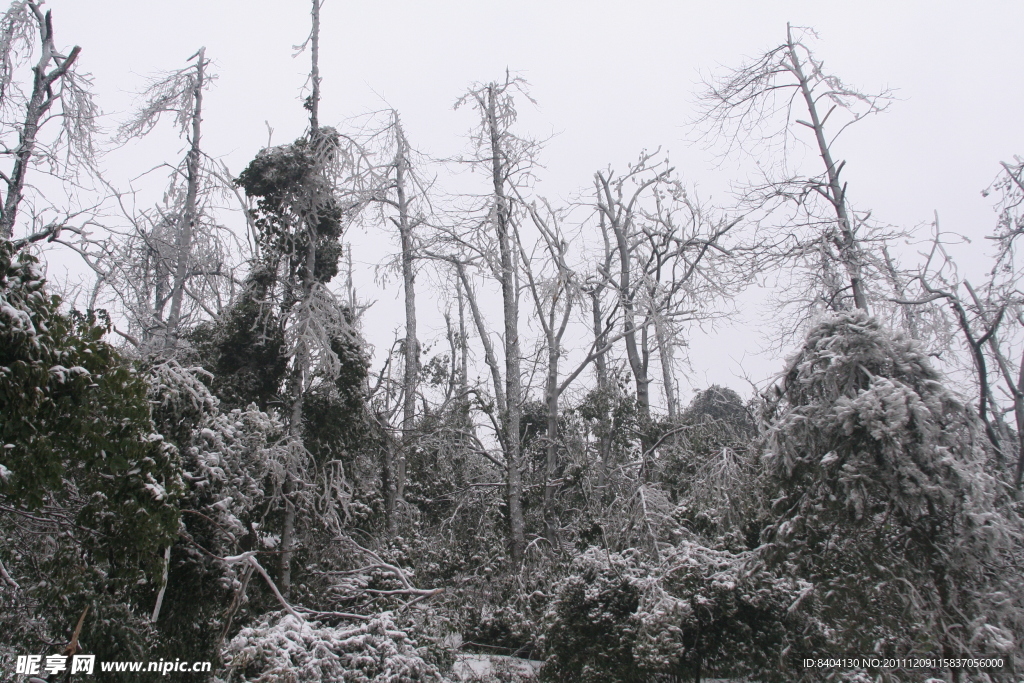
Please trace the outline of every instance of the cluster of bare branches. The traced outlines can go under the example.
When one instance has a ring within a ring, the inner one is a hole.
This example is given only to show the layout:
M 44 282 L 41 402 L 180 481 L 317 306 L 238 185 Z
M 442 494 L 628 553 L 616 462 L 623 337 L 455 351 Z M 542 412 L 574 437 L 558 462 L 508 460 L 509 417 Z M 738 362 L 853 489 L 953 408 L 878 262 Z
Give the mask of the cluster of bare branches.
M 905 291 L 916 294 L 893 300 L 899 305 L 910 309 L 915 325 L 910 328 L 912 335 L 920 326 L 920 320 L 927 320 L 932 335 L 954 332 L 967 352 L 967 361 L 976 391 L 975 409 L 1003 471 L 1012 471 L 1013 486 L 1019 490 L 1024 478 L 1024 382 L 1024 295 L 1019 286 L 1020 267 L 1015 255 L 1015 240 L 1022 232 L 1015 226 L 1019 219 L 1016 209 L 1020 202 L 1019 168 L 1003 163 L 1004 172 L 994 185 L 1002 194 L 998 207 L 1000 219 L 993 240 L 996 246 L 993 267 L 983 284 L 975 285 L 961 275 L 948 249 L 949 237 L 940 231 L 936 217 L 932 240 L 924 262 L 908 282 L 911 287 Z M 937 307 L 945 303 L 945 316 Z
M 870 95 L 849 86 L 829 72 L 808 46 L 808 39 L 817 37 L 811 29 L 788 26 L 786 41 L 747 64 L 711 82 L 700 96 L 701 113 L 696 122 L 708 142 L 727 156 L 738 150 L 773 160 L 770 165 L 758 163 L 763 179 L 740 189 L 740 203 L 750 221 L 761 228 L 757 245 L 763 263 L 795 268 L 799 287 L 795 296 L 784 297 L 783 303 L 797 306 L 797 323 L 821 310 L 865 309 L 887 299 L 884 293 L 872 293 L 872 283 L 884 283 L 881 249 L 899 234 L 872 223 L 870 212 L 854 210 L 842 172 L 847 164 L 838 157 L 837 140 L 848 127 L 886 109 L 893 96 L 889 90 Z M 821 162 L 817 172 L 808 173 L 794 156 L 797 145 L 810 147 Z M 804 130 L 812 137 L 809 141 L 800 136 Z

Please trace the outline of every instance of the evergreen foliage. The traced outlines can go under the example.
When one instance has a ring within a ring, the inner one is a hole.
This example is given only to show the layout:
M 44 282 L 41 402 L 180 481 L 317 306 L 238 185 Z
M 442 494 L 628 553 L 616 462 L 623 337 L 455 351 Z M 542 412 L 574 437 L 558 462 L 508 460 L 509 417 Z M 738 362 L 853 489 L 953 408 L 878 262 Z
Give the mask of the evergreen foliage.
M 634 651 L 639 625 L 635 618 L 643 590 L 642 584 L 646 569 L 635 553 L 615 554 L 591 547 L 573 562 L 573 573 L 559 584 L 556 595 L 547 613 L 543 643 L 546 653 L 545 664 L 541 671 L 543 680 L 585 683 L 638 683 L 646 680 L 648 674 L 641 668 Z
M 757 434 L 757 428 L 749 408 L 734 391 L 717 385 L 696 394 L 675 425 L 668 425 L 673 431 L 662 451 L 659 467 L 659 479 L 677 505 L 673 515 L 676 522 L 692 533 L 700 535 L 707 543 L 739 551 L 756 548 L 762 520 L 762 502 L 750 484 L 757 474 L 756 451 L 753 447 Z
M 1021 570 L 1022 525 L 1006 486 L 989 471 L 984 438 L 977 420 L 945 386 L 918 344 L 899 333 L 891 334 L 860 310 L 825 319 L 811 330 L 801 350 L 789 361 L 776 399 L 769 404 L 766 464 L 775 522 L 764 532 L 762 554 L 766 564 L 814 583 L 818 615 L 829 626 L 831 651 L 909 654 L 968 652 L 1021 657 L 1014 635 L 1021 633 L 1024 593 Z
M 805 617 L 806 599 L 814 587 L 805 581 L 777 575 L 750 564 L 750 553 L 734 553 L 706 548 L 698 543 L 684 541 L 664 554 L 656 571 L 645 583 L 645 589 L 635 618 L 639 624 L 636 651 L 637 660 L 647 671 L 671 673 L 695 680 L 710 672 L 719 677 L 749 677 L 766 683 L 792 680 L 801 667 L 787 655 L 794 633 L 813 641 L 818 635 L 818 625 Z
M 713 550 L 691 541 L 684 541 L 654 559 L 645 559 L 633 550 L 618 555 L 599 548 L 590 548 L 574 561 L 570 575 L 559 584 L 547 614 L 543 639 L 547 657 L 541 675 L 545 680 L 578 682 L 601 681 L 631 682 L 652 680 L 663 674 L 697 680 L 709 670 L 720 676 L 751 676 L 764 681 L 786 681 L 794 677 L 794 668 L 786 656 L 794 632 L 817 633 L 818 626 L 801 614 L 813 587 L 807 582 L 779 576 L 750 564 L 751 554 Z
M 324 128 L 309 138 L 301 138 L 294 143 L 262 150 L 238 177 L 237 184 L 245 190 L 247 196 L 256 198 L 255 221 L 264 253 L 273 261 L 280 258 L 287 259 L 286 273 L 297 282 L 311 277 L 319 282 L 328 282 L 338 274 L 341 251 L 340 238 L 343 228 L 344 211 L 335 196 L 328 175 L 324 173 L 325 164 L 339 147 L 339 136 L 333 129 Z M 315 249 L 315 265 L 313 274 L 306 274 L 306 258 L 310 248 Z M 301 233 L 306 229 L 311 232 L 310 237 Z
M 79 640 L 92 652 L 112 659 L 142 656 L 155 637 L 145 620 L 145 605 L 154 599 L 161 566 L 159 551 L 176 537 L 179 521 L 178 502 L 185 491 L 178 451 L 155 430 L 147 397 L 148 383 L 101 338 L 108 329 L 96 314 L 61 314 L 59 297 L 48 296 L 34 257 L 24 253 L 15 256 L 9 242 L 0 244 L 0 416 L 0 437 L 4 448 L 0 464 L 0 499 L 5 513 L 0 519 L 0 532 L 6 540 L 0 558 L 14 576 L 30 577 L 18 589 L 5 583 L 0 596 L 5 606 L 0 623 L 3 640 L 30 652 L 43 650 L 47 643 L 64 641 L 85 609 L 90 609 Z
M 253 402 L 265 411 L 280 400 L 280 387 L 286 373 L 287 357 L 284 351 L 284 337 L 276 316 L 260 303 L 266 298 L 267 276 L 258 270 L 249 277 L 249 287 L 219 320 L 203 323 L 190 330 L 187 336 L 192 345 L 194 361 L 211 372 L 207 380 L 215 394 L 227 406 L 239 409 Z
M 228 667 L 223 683 L 240 680 L 262 683 L 278 682 L 331 683 L 443 683 L 447 680 L 438 673 L 435 667 L 427 663 L 407 633 L 398 629 L 387 612 L 351 627 L 335 628 L 304 622 L 292 616 L 269 613 L 252 626 L 242 629 L 227 647 Z
M 263 529 L 263 513 L 275 463 L 280 457 L 281 422 L 254 406 L 222 412 L 220 403 L 203 382 L 208 376 L 199 368 L 184 368 L 171 359 L 147 368 L 150 401 L 158 429 L 174 438 L 182 457 L 182 470 L 188 488 L 179 503 L 182 512 L 178 542 L 171 547 L 166 595 L 155 627 L 160 637 L 150 653 L 169 658 L 179 657 L 183 648 L 199 659 L 219 662 L 224 629 L 232 622 L 225 617 L 245 575 L 215 558 L 252 550 L 272 548 L 275 541 Z M 184 681 L 195 674 L 170 673 L 170 680 L 179 675 Z M 240 608 L 244 618 L 253 605 Z

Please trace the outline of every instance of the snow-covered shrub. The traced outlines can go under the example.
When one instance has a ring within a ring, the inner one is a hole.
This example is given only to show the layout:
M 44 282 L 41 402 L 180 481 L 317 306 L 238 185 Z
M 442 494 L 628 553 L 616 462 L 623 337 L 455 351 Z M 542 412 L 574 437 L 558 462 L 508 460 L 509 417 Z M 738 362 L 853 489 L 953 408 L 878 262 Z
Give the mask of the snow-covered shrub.
M 639 624 L 635 616 L 644 587 L 644 580 L 649 570 L 635 551 L 619 554 L 591 547 L 573 561 L 571 574 L 558 585 L 555 598 L 550 604 L 545 619 L 545 631 L 542 641 L 546 657 L 541 672 L 542 680 L 581 683 L 641 683 L 648 680 L 635 658 L 634 650 Z
M 428 664 L 406 632 L 397 629 L 389 613 L 382 613 L 365 622 L 337 627 L 325 626 L 315 622 L 304 622 L 291 615 L 279 613 L 266 614 L 255 626 L 242 629 L 226 648 L 227 670 L 222 681 L 229 683 L 240 681 L 260 683 L 442 683 L 447 680 L 432 666 Z
M 160 432 L 173 439 L 182 455 L 183 476 L 189 486 L 182 507 L 200 515 L 186 513 L 184 522 L 186 531 L 203 535 L 204 547 L 215 554 L 235 554 L 244 538 L 254 535 L 250 525 L 258 508 L 273 491 L 274 482 L 281 480 L 282 440 L 283 427 L 277 416 L 260 411 L 253 403 L 245 408 L 222 412 L 220 402 L 203 381 L 210 374 L 201 368 L 183 367 L 171 359 L 147 367 L 148 394 Z M 213 528 L 200 528 L 203 521 Z M 250 538 L 246 540 L 251 546 L 257 539 Z M 205 538 L 208 531 L 213 538 Z
M 814 624 L 803 615 L 813 589 L 805 582 L 778 576 L 749 564 L 750 553 L 737 554 L 710 549 L 693 542 L 684 542 L 662 552 L 659 561 L 644 561 L 635 550 L 618 554 L 592 547 L 574 561 L 572 574 L 560 583 L 547 615 L 543 644 L 547 658 L 540 674 L 546 681 L 603 682 L 648 681 L 660 674 L 689 677 L 710 670 L 727 676 L 750 675 L 765 682 L 786 680 L 794 674 L 784 653 L 797 631 L 814 633 Z
M 220 639 L 227 623 L 226 614 L 242 584 L 237 565 L 231 567 L 213 558 L 239 554 L 240 550 L 266 547 L 271 541 L 257 524 L 268 496 L 273 494 L 273 467 L 280 459 L 278 447 L 282 430 L 279 420 L 253 406 L 222 412 L 221 403 L 206 386 L 210 374 L 201 368 L 182 366 L 172 359 L 151 364 L 145 368 L 149 400 L 158 429 L 178 447 L 186 488 L 181 500 L 181 538 L 170 550 L 167 586 L 156 626 L 160 636 L 154 645 L 149 657 L 179 657 L 183 651 L 198 659 L 218 660 Z M 244 602 L 232 614 L 233 623 L 239 623 L 249 616 L 250 603 Z M 155 596 L 147 603 L 150 610 L 155 602 Z
M 762 555 L 768 566 L 781 567 L 815 584 L 820 616 L 834 632 L 829 651 L 916 653 L 1021 653 L 1020 633 L 1024 633 L 1024 580 L 1022 576 L 1022 526 L 1006 486 L 986 470 L 985 437 L 972 414 L 945 386 L 917 343 L 901 335 L 891 335 L 874 319 L 860 311 L 842 314 L 817 324 L 787 368 L 778 395 L 769 405 L 769 431 L 765 464 L 772 492 L 774 523 L 765 531 Z
M 809 607 L 813 587 L 807 582 L 779 576 L 750 565 L 750 553 L 735 554 L 684 541 L 675 548 L 665 551 L 655 571 L 644 580 L 640 604 L 635 616 L 638 626 L 634 656 L 645 670 L 692 677 L 710 670 L 721 676 L 751 676 L 763 682 L 789 680 L 793 677 L 792 664 L 783 655 L 795 632 L 814 632 L 814 624 L 805 619 L 801 607 Z

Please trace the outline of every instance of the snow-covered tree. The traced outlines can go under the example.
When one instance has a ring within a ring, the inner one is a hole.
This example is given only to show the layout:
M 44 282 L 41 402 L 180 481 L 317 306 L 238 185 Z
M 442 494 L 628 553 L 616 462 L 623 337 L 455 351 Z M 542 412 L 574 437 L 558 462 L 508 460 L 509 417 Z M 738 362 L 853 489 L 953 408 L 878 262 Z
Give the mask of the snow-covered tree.
M 266 490 L 281 459 L 280 449 L 283 426 L 275 416 L 264 412 L 254 405 L 222 411 L 221 404 L 203 381 L 209 381 L 209 374 L 200 368 L 180 366 L 175 360 L 164 360 L 146 368 L 148 395 L 158 430 L 179 449 L 185 489 L 180 498 L 181 520 L 177 538 L 164 549 L 164 568 L 155 600 L 144 604 L 157 636 L 149 656 L 179 657 L 182 648 L 212 661 L 219 660 L 219 646 L 239 617 L 252 611 L 253 605 L 246 601 L 246 588 L 253 570 L 248 566 L 237 566 L 219 559 L 252 550 L 272 550 L 279 540 L 264 530 L 263 519 L 268 496 Z
M 990 653 L 1020 658 L 1024 610 L 1022 523 L 1007 487 L 988 472 L 985 435 L 977 419 L 943 383 L 919 345 L 901 334 L 891 334 L 863 311 L 826 318 L 812 329 L 800 351 L 790 360 L 768 410 L 769 428 L 765 458 L 774 522 L 763 533 L 761 555 L 768 566 L 778 567 L 814 583 L 818 615 L 831 628 L 832 651 L 895 653 Z
M 166 114 L 173 117 L 174 126 L 189 148 L 183 159 L 170 166 L 170 180 L 158 205 L 142 210 L 135 207 L 139 192 L 110 189 L 127 225 L 123 229 L 111 226 L 107 235 L 86 241 L 78 249 L 97 275 L 93 307 L 110 303 L 124 316 L 124 336 L 141 355 L 180 353 L 179 338 L 202 319 L 217 316 L 229 301 L 234 282 L 234 268 L 242 255 L 233 252 L 234 238 L 226 228 L 217 224 L 213 208 L 215 196 L 226 192 L 226 182 L 202 149 L 201 129 L 204 93 L 216 76 L 210 72 L 204 47 L 187 60 L 195 63 L 152 79 L 142 96 L 142 103 L 119 128 L 115 141 L 120 146 L 152 134 Z
M 815 625 L 798 609 L 812 591 L 810 583 L 792 578 L 784 578 L 751 563 L 752 554 L 713 550 L 691 541 L 683 541 L 662 553 L 659 561 L 646 559 L 634 549 L 619 554 L 592 547 L 574 560 L 569 576 L 559 583 L 547 612 L 543 643 L 547 657 L 541 673 L 545 680 L 579 682 L 615 681 L 623 683 L 653 680 L 660 675 L 683 676 L 698 683 L 708 669 L 728 676 L 753 675 L 757 680 L 780 681 L 791 678 L 786 653 L 795 632 L 816 633 Z
M 238 182 L 258 204 L 254 212 L 261 248 L 241 302 L 240 313 L 251 311 L 254 325 L 238 331 L 252 343 L 236 350 L 244 357 L 247 346 L 263 346 L 268 339 L 278 342 L 278 354 L 287 361 L 280 383 L 267 387 L 284 405 L 283 417 L 290 445 L 278 481 L 285 510 L 282 534 L 282 583 L 286 592 L 290 582 L 290 555 L 295 543 L 296 509 L 311 510 L 311 490 L 323 483 L 328 526 L 345 516 L 339 510 L 349 493 L 343 461 L 336 456 L 346 443 L 334 438 L 315 466 L 311 430 L 358 427 L 366 368 L 351 315 L 327 285 L 338 274 L 341 249 L 339 239 L 357 204 L 345 202 L 335 193 L 333 172 L 343 153 L 340 136 L 331 129 L 321 129 L 304 139 L 260 152 L 239 177 Z M 310 412 L 319 409 L 331 414 L 310 421 Z M 317 469 L 325 480 L 314 484 Z
M 731 546 L 756 546 L 757 533 L 752 531 L 751 524 L 760 507 L 756 492 L 750 485 L 757 467 L 753 448 L 756 438 L 756 425 L 750 410 L 733 390 L 713 386 L 697 394 L 673 427 L 675 431 L 669 444 L 663 448 L 659 464 L 659 478 L 678 505 L 673 516 L 690 531 L 701 535 L 711 542 L 728 540 Z
M 0 239 L 14 240 L 16 224 L 28 222 L 31 232 L 14 243 L 20 246 L 46 239 L 54 239 L 78 211 L 57 209 L 54 195 L 49 196 L 36 207 L 34 200 L 44 198 L 33 176 L 48 174 L 72 184 L 94 170 L 96 154 L 94 143 L 99 111 L 92 98 L 90 77 L 75 70 L 81 48 L 76 46 L 65 53 L 56 43 L 52 13 L 42 9 L 42 2 L 33 0 L 15 0 L 0 18 L 0 140 L 9 164 L 0 177 Z
M 179 520 L 177 503 L 183 491 L 178 451 L 154 429 L 145 380 L 102 338 L 110 327 L 95 316 L 60 312 L 60 298 L 49 295 L 35 259 L 25 252 L 14 258 L 12 243 L 0 240 L 0 416 L 0 534 L 6 541 L 0 549 L 1 598 L 5 604 L 0 621 L 1 639 L 34 653 L 52 642 L 68 643 L 77 620 L 88 609 L 79 637 L 96 655 L 125 658 L 142 655 L 152 637 L 140 608 L 155 597 L 161 566 L 161 550 L 177 535 Z

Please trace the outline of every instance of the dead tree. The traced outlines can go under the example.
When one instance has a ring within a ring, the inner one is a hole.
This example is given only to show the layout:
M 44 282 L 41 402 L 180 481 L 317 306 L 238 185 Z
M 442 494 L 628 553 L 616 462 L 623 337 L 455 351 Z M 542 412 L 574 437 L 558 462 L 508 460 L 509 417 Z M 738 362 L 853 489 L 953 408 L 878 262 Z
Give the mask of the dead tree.
M 963 284 L 970 296 L 980 321 L 990 332 L 985 334 L 989 352 L 994 360 L 1003 391 L 1011 402 L 1016 428 L 1016 439 L 1004 430 L 1002 440 L 1008 444 L 1016 443 L 1016 459 L 1013 482 L 1015 488 L 1020 489 L 1024 478 L 1024 403 L 1024 355 L 1018 360 L 1015 367 L 1012 352 L 999 333 L 1000 322 L 1009 327 L 1015 322 L 1018 326 L 1017 331 L 1018 335 L 1024 326 L 1024 296 L 1018 291 L 1009 291 L 989 285 L 985 288 L 983 297 L 966 279 Z M 1011 337 L 1014 331 L 1010 330 L 1006 336 Z M 996 403 L 993 397 L 990 402 Z
M 1020 437 L 1024 421 L 1024 360 L 1014 369 L 1008 346 L 1004 344 L 999 331 L 1006 328 L 1006 321 L 1016 319 L 1024 328 L 1024 316 L 1020 313 L 1024 300 L 1014 287 L 1001 288 L 993 280 L 988 283 L 981 294 L 966 280 L 959 277 L 955 263 L 947 252 L 936 220 L 931 248 L 915 279 L 918 290 L 916 297 L 895 300 L 898 304 L 923 310 L 934 302 L 945 302 L 953 314 L 955 325 L 967 348 L 978 392 L 975 410 L 996 455 L 1005 464 L 1009 457 L 1011 448 L 1017 453 L 1013 485 L 1019 488 L 1024 467 L 1024 445 Z M 1005 395 L 1011 402 L 1017 428 L 1016 436 L 1005 426 L 1001 404 L 992 389 L 1001 379 Z M 994 378 L 990 367 L 993 360 L 996 368 Z M 967 297 L 961 294 L 961 286 L 966 292 Z
M 297 505 L 295 495 L 303 474 L 294 470 L 307 460 L 304 442 L 303 412 L 308 384 L 311 380 L 310 357 L 320 349 L 312 348 L 314 338 L 321 335 L 310 334 L 314 300 L 313 293 L 317 286 L 316 270 L 318 241 L 315 228 L 319 222 L 319 213 L 325 209 L 323 197 L 310 197 L 299 199 L 305 206 L 298 207 L 299 224 L 296 231 L 305 253 L 305 262 L 293 276 L 298 276 L 298 282 L 289 282 L 286 288 L 300 290 L 289 295 L 295 297 L 290 307 L 298 313 L 293 325 L 306 328 L 294 335 L 294 345 L 291 351 L 292 363 L 287 389 L 289 405 L 287 419 L 291 456 L 285 473 L 281 491 L 285 509 L 281 539 L 280 582 L 285 598 L 290 597 L 291 577 L 291 563 L 295 545 Z M 332 161 L 329 146 L 322 133 L 319 123 L 320 84 L 319 63 L 320 18 L 321 0 L 312 0 L 312 27 L 308 42 L 310 46 L 311 60 L 310 82 L 311 92 L 304 104 L 309 113 L 309 143 L 313 150 L 312 159 L 321 166 L 315 170 L 315 175 L 323 175 Z M 329 348 L 330 342 L 321 338 L 319 346 Z
M 509 512 L 509 542 L 513 567 L 521 566 L 525 550 L 525 527 L 522 505 L 522 453 L 520 431 L 524 395 L 522 385 L 522 355 L 519 332 L 519 274 L 516 253 L 515 229 L 520 218 L 516 197 L 518 189 L 526 182 L 537 144 L 518 136 L 511 129 L 517 117 L 513 95 L 516 91 L 527 97 L 523 80 L 506 75 L 505 81 L 474 86 L 456 102 L 456 107 L 470 103 L 477 111 L 480 119 L 472 134 L 474 152 L 468 163 L 485 170 L 490 186 L 481 233 L 472 237 L 500 287 L 502 304 L 504 365 L 503 373 L 490 362 L 496 400 L 501 395 L 499 440 L 504 454 Z M 470 303 L 478 333 L 483 341 L 490 335 L 474 298 L 472 286 L 464 267 L 459 275 Z M 489 355 L 497 363 L 493 350 Z
M 870 96 L 846 85 L 836 76 L 825 72 L 824 65 L 807 46 L 806 39 L 815 35 L 812 30 L 788 26 L 785 42 L 709 84 L 701 96 L 703 111 L 698 121 L 710 145 L 723 145 L 723 156 L 738 147 L 752 153 L 762 150 L 774 161 L 764 165 L 765 182 L 747 187 L 743 202 L 751 218 L 759 214 L 759 221 L 772 226 L 772 237 L 761 246 L 772 245 L 772 257 L 779 262 L 798 263 L 808 275 L 814 291 L 811 303 L 838 310 L 850 305 L 868 311 L 870 297 L 866 280 L 871 263 L 865 244 L 880 237 L 869 235 L 868 214 L 854 212 L 842 173 L 846 162 L 837 158 L 835 143 L 839 135 L 850 125 L 871 114 L 883 111 L 891 98 L 888 91 Z M 800 130 L 807 130 L 821 166 L 819 172 L 807 175 L 789 167 L 789 151 Z M 788 210 L 790 215 L 779 219 Z
M 417 336 L 415 273 L 414 220 L 411 216 L 407 188 L 409 168 L 409 147 L 396 112 L 395 121 L 397 147 L 395 161 L 395 188 L 398 216 L 394 221 L 400 233 L 405 322 L 403 392 L 402 446 L 395 474 L 395 496 L 398 501 L 404 500 L 407 455 L 415 438 L 414 428 L 417 385 L 419 373 L 419 344 Z
M 535 206 L 529 209 L 535 226 L 542 236 L 542 244 L 553 267 L 553 271 L 545 284 L 538 283 L 518 231 L 519 253 L 522 259 L 528 287 L 533 298 L 544 335 L 547 352 L 547 369 L 545 383 L 545 404 L 547 415 L 544 503 L 545 536 L 552 548 L 559 548 L 558 529 L 555 508 L 556 477 L 558 461 L 559 378 L 559 367 L 562 351 L 562 341 L 568 326 L 577 294 L 573 271 L 567 264 L 567 243 L 559 229 L 558 219 L 548 205 L 548 219 L 543 218 Z
M 1003 391 L 1011 401 L 1016 426 L 1017 460 L 1014 472 L 1014 486 L 1019 490 L 1024 484 L 1024 355 L 1019 361 L 1015 369 L 1012 354 L 1013 342 L 1019 343 L 1020 336 L 1024 331 L 1024 295 L 1019 286 L 1024 271 L 1018 256 L 1018 238 L 1024 234 L 1024 212 L 1020 211 L 1024 203 L 1024 160 L 1017 156 L 1012 163 L 1002 161 L 1000 174 L 994 183 L 983 194 L 998 193 L 999 218 L 993 239 L 996 245 L 995 263 L 989 280 L 981 294 L 965 282 L 979 316 L 993 331 L 988 340 L 988 346 L 1003 383 Z M 1008 329 L 996 336 L 997 321 L 1003 321 Z
M 545 537 L 553 549 L 559 549 L 559 526 L 556 510 L 557 476 L 561 444 L 559 435 L 560 399 L 591 364 L 596 364 L 599 387 L 608 388 L 607 356 L 612 348 L 626 336 L 625 330 L 614 331 L 620 307 L 617 303 L 606 312 L 601 309 L 601 291 L 606 285 L 601 277 L 592 278 L 590 283 L 580 281 L 578 270 L 570 264 L 570 241 L 563 231 L 564 211 L 557 210 L 544 200 L 539 205 L 534 202 L 525 207 L 540 238 L 531 250 L 525 242 L 519 229 L 516 234 L 525 285 L 533 301 L 544 337 L 543 341 L 546 357 L 544 400 L 546 414 L 544 503 Z M 564 340 L 575 310 L 582 305 L 589 296 L 594 317 L 594 338 L 562 375 L 562 365 Z M 606 254 L 606 261 L 612 258 L 610 244 Z M 598 271 L 608 272 L 607 265 Z M 607 453 L 601 462 L 606 464 Z
M 615 286 L 623 316 L 623 330 L 628 361 L 634 378 L 637 406 L 644 432 L 651 421 L 650 378 L 649 374 L 650 354 L 648 339 L 649 326 L 638 322 L 639 307 L 634 248 L 638 202 L 649 187 L 665 180 L 668 176 L 668 170 L 648 173 L 649 155 L 645 154 L 622 177 L 615 177 L 611 171 L 595 173 L 596 204 L 602 225 L 606 225 L 613 238 L 618 259 L 618 272 Z M 645 451 L 649 444 L 644 440 Z
M 353 326 L 354 313 L 328 285 L 339 274 L 342 255 L 341 236 L 374 195 L 374 171 L 360 145 L 336 130 L 319 124 L 320 77 L 318 65 L 321 0 L 312 0 L 312 30 L 305 45 L 311 47 L 310 95 L 305 102 L 310 124 L 308 132 L 294 143 L 261 150 L 236 181 L 254 203 L 251 213 L 260 235 L 259 258 L 251 262 L 244 303 L 259 308 L 258 325 L 272 325 L 287 363 L 278 391 L 286 428 L 284 455 L 275 471 L 275 501 L 283 507 L 278 579 L 285 598 L 289 593 L 300 522 L 311 517 L 320 525 L 339 533 L 350 488 L 340 459 L 316 464 L 308 441 L 307 404 L 314 393 L 330 396 L 341 376 L 343 363 L 357 364 L 361 342 Z
M 11 240 L 25 194 L 30 170 L 41 163 L 57 167 L 65 180 L 72 180 L 72 165 L 91 166 L 93 154 L 93 136 L 97 129 L 96 117 L 98 112 L 86 87 L 87 82 L 75 74 L 73 67 L 81 51 L 77 45 L 66 54 L 56 48 L 51 11 L 41 11 L 41 1 L 15 1 L 0 20 L 0 101 L 6 110 L 19 112 L 20 120 L 3 122 L 4 130 L 0 139 L 4 153 L 13 159 L 13 166 L 9 172 L 0 172 L 0 180 L 5 191 L 0 204 L 0 239 Z M 38 39 L 39 59 L 31 66 L 32 80 L 31 91 L 27 99 L 20 100 L 14 80 L 21 55 L 33 55 Z M 34 226 L 32 233 L 17 242 L 18 246 L 56 237 L 65 225 L 60 220 Z M 41 130 L 54 118 L 62 123 L 62 130 L 51 140 L 40 139 Z M 16 144 L 4 139 L 17 130 Z M 65 147 L 66 154 L 58 153 L 61 146 Z
M 171 72 L 153 81 L 145 91 L 143 104 L 136 113 L 120 127 L 117 139 L 119 143 L 149 135 L 164 114 L 173 114 L 179 133 L 188 141 L 188 153 L 179 165 L 172 167 L 170 186 L 164 195 L 164 205 L 137 213 L 130 204 L 135 195 L 114 190 L 114 196 L 131 225 L 126 235 L 114 230 L 108 241 L 87 246 L 83 255 L 90 256 L 103 285 L 112 288 L 128 314 L 130 328 L 145 352 L 173 353 L 186 319 L 191 319 L 191 310 L 204 311 L 213 318 L 222 306 L 216 299 L 221 289 L 218 279 L 231 277 L 226 246 L 219 237 L 205 206 L 207 198 L 218 184 L 213 173 L 204 170 L 201 137 L 203 94 L 210 81 L 204 47 L 187 59 L 195 65 Z
M 186 164 L 186 194 L 184 208 L 181 218 L 176 247 L 177 254 L 165 340 L 165 347 L 173 348 L 177 340 L 182 305 L 189 268 L 189 258 L 198 217 L 197 202 L 200 181 L 202 101 L 206 62 L 204 46 L 193 56 L 196 60 L 195 73 L 190 94 L 193 105 L 191 109 L 191 132 L 190 147 Z
M 382 221 L 392 223 L 398 232 L 400 251 L 397 260 L 403 284 L 405 331 L 401 347 L 403 365 L 401 387 L 401 437 L 396 448 L 388 448 L 385 457 L 386 486 L 385 490 L 386 506 L 389 530 L 396 531 L 397 510 L 404 500 L 408 454 L 416 445 L 416 407 L 420 368 L 420 346 L 417 335 L 416 278 L 419 258 L 417 232 L 430 210 L 426 186 L 413 167 L 413 154 L 397 111 L 391 110 L 388 114 L 389 121 L 382 131 L 370 137 L 384 137 L 382 154 L 387 157 L 387 162 L 377 171 L 381 176 L 377 182 L 382 188 L 375 200 L 383 210 Z

